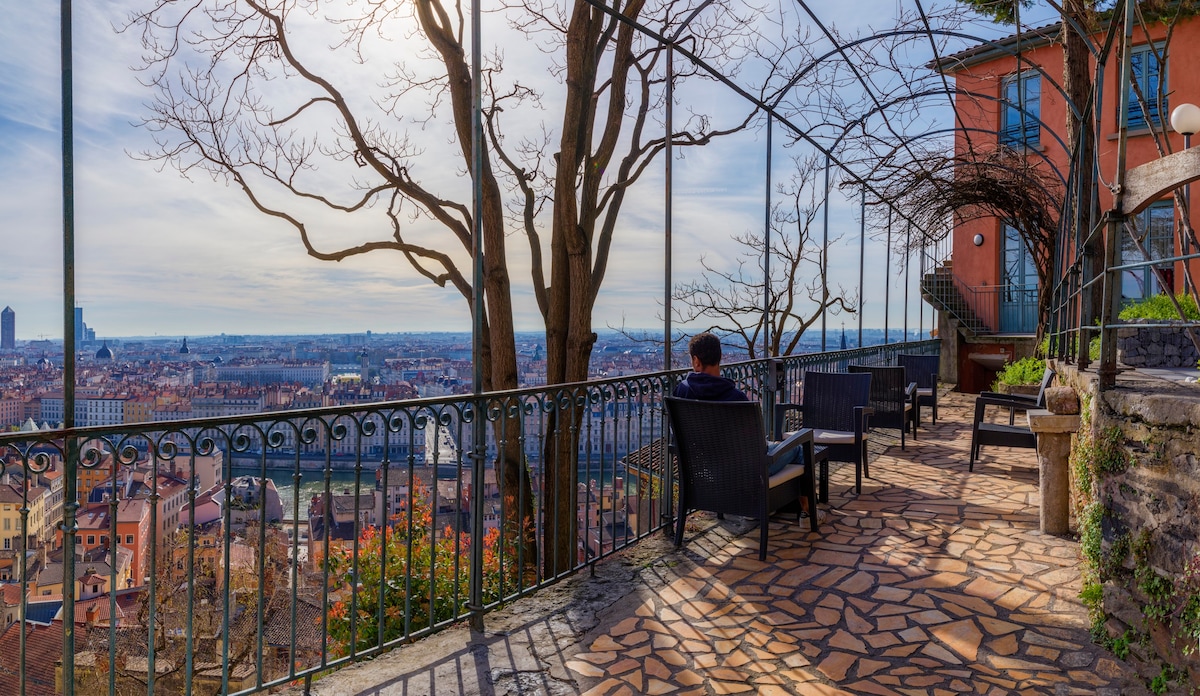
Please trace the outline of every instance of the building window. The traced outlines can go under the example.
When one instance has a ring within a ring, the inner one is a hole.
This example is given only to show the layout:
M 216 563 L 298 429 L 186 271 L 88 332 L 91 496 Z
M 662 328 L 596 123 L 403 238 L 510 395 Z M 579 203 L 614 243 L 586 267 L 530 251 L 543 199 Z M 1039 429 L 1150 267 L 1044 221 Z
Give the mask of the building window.
M 1002 83 L 1002 92 L 1000 142 L 1011 147 L 1038 147 L 1040 143 L 1040 75 L 1035 70 L 1007 76 Z
M 1174 209 L 1172 201 L 1158 202 L 1129 220 L 1151 260 L 1169 258 L 1174 255 Z M 1136 301 L 1161 293 L 1162 289 L 1151 267 L 1147 266 L 1125 271 L 1122 276 L 1122 299 Z M 1122 263 L 1127 264 L 1142 262 L 1147 260 L 1129 233 L 1122 236 Z M 1174 287 L 1173 265 L 1169 262 L 1155 265 L 1164 274 L 1168 287 Z
M 88 535 L 87 538 L 87 543 L 89 546 L 95 544 L 95 536 L 93 535 Z
M 1167 96 L 1164 89 L 1160 95 L 1160 88 L 1166 88 L 1166 63 L 1165 46 L 1161 44 L 1148 44 L 1133 47 L 1131 51 L 1131 83 L 1129 95 L 1128 118 L 1128 129 L 1148 128 L 1161 122 L 1161 114 L 1169 111 Z M 1142 99 L 1137 98 L 1140 90 Z

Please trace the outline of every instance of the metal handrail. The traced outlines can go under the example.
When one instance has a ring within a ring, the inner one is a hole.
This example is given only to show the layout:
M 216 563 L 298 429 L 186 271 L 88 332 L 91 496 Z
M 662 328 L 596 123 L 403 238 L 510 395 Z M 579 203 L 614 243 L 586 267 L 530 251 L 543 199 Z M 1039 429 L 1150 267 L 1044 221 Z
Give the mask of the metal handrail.
M 77 667 L 62 693 L 94 693 L 105 680 L 118 691 L 144 688 L 151 675 L 158 689 L 189 693 L 195 688 L 220 688 L 222 693 L 251 694 L 317 675 L 407 642 L 536 590 L 640 540 L 672 522 L 674 473 L 666 454 L 667 434 L 662 402 L 685 372 L 674 370 L 541 388 L 209 418 L 1 434 L 3 469 L 21 492 L 17 571 L 22 588 L 20 615 L 36 623 L 64 599 L 40 600 L 55 567 L 54 509 L 70 501 L 52 500 L 66 478 L 76 479 L 96 502 L 81 504 L 75 536 L 88 586 L 63 585 L 79 610 L 58 625 L 27 624 L 28 632 L 75 631 L 75 640 L 64 645 Z M 899 352 L 937 352 L 938 341 L 922 341 L 728 364 L 723 372 L 767 406 L 796 395 L 805 370 L 844 370 L 848 363 L 891 364 Z M 540 536 L 564 505 L 575 522 L 574 556 L 553 572 L 534 564 L 535 551 L 544 559 L 552 542 Z M 575 444 L 565 466 L 577 484 L 574 500 L 558 500 L 540 493 L 555 437 Z M 486 442 L 483 456 L 491 476 L 481 491 L 473 486 L 471 442 Z M 500 490 L 505 460 L 528 478 L 529 489 Z M 20 663 L 18 679 L 31 686 L 55 666 Z M 145 536 L 126 522 L 133 509 L 145 507 Z M 482 578 L 483 604 L 473 606 L 468 591 L 473 577 Z M 141 477 L 155 483 L 139 492 L 133 484 Z M 301 490 L 312 496 L 306 515 Z

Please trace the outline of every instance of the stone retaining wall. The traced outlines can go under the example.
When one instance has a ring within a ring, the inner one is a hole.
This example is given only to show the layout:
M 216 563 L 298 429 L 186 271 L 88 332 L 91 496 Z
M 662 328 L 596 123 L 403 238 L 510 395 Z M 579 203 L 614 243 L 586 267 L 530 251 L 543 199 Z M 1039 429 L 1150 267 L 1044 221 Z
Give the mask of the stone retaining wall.
M 1094 373 L 1078 373 L 1073 366 L 1059 365 L 1059 376 L 1081 394 L 1092 394 L 1092 433 L 1097 436 L 1116 427 L 1115 441 L 1123 459 L 1114 472 L 1099 475 L 1092 493 L 1103 508 L 1100 526 L 1103 552 L 1120 567 L 1102 579 L 1105 628 L 1110 640 L 1129 635 L 1140 636 L 1129 648 L 1142 663 L 1142 677 L 1152 679 L 1164 663 L 1173 666 L 1190 688 L 1200 687 L 1200 659 L 1194 647 L 1179 640 L 1178 613 L 1161 622 L 1147 619 L 1147 607 L 1169 606 L 1174 610 L 1177 599 L 1149 596 L 1148 571 L 1170 580 L 1176 589 L 1184 589 L 1185 566 L 1200 554 L 1200 385 L 1172 382 L 1133 370 L 1120 375 L 1117 388 L 1096 397 Z
M 1117 341 L 1118 361 L 1131 367 L 1181 367 L 1195 366 L 1200 358 L 1192 341 L 1184 329 L 1185 323 L 1179 321 L 1175 327 L 1150 327 L 1122 328 L 1117 331 Z M 1131 324 L 1148 323 L 1148 320 L 1134 320 Z

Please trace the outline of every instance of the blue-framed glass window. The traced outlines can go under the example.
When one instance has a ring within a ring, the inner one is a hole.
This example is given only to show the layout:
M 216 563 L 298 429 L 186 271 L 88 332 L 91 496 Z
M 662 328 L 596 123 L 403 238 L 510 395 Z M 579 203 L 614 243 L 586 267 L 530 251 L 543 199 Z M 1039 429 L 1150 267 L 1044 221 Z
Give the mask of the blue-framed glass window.
M 1133 218 L 1130 222 L 1140 237 L 1152 260 L 1174 257 L 1174 234 L 1175 208 L 1170 200 L 1156 203 Z M 1125 271 L 1122 275 L 1122 299 L 1135 301 L 1161 293 L 1162 289 L 1150 266 Z M 1145 257 L 1127 232 L 1122 239 L 1122 264 L 1145 262 Z M 1168 284 L 1173 284 L 1173 263 L 1154 264 L 1165 273 Z
M 1002 82 L 1000 143 L 1012 147 L 1037 147 L 1040 142 L 1040 74 L 1034 70 L 1007 76 Z
M 1132 83 L 1129 90 L 1128 124 L 1129 129 L 1147 128 L 1160 123 L 1162 114 L 1169 111 L 1167 96 L 1165 92 L 1166 66 L 1165 48 L 1161 45 L 1145 44 L 1131 49 L 1131 79 L 1141 93 L 1143 99 L 1139 100 Z M 1160 96 L 1160 85 L 1164 88 Z

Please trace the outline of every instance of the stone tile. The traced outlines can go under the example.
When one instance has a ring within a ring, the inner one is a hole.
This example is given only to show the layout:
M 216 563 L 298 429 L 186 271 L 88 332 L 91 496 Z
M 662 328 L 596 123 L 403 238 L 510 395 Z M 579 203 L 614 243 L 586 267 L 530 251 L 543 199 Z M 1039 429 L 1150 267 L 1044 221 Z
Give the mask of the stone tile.
M 964 588 L 963 592 L 970 595 L 990 600 L 996 599 L 1012 588 L 1003 584 L 997 583 L 982 577 L 975 579 Z
M 863 636 L 864 641 L 871 646 L 872 649 L 877 650 L 901 643 L 899 638 L 894 634 L 889 632 L 883 633 L 873 633 Z
M 608 673 L 603 669 L 583 660 L 569 660 L 565 663 L 567 668 L 583 676 L 596 678 L 604 676 Z
M 829 640 L 829 645 L 832 647 L 864 654 L 869 653 L 863 640 L 851 634 L 844 630 L 838 630 Z
M 817 670 L 821 672 L 826 678 L 836 682 L 843 680 L 851 666 L 853 665 L 857 657 L 848 653 L 834 652 L 817 664 Z
M 932 627 L 928 630 L 949 648 L 967 660 L 972 662 L 976 660 L 980 643 L 984 635 L 971 620 L 963 620 L 947 624 Z

